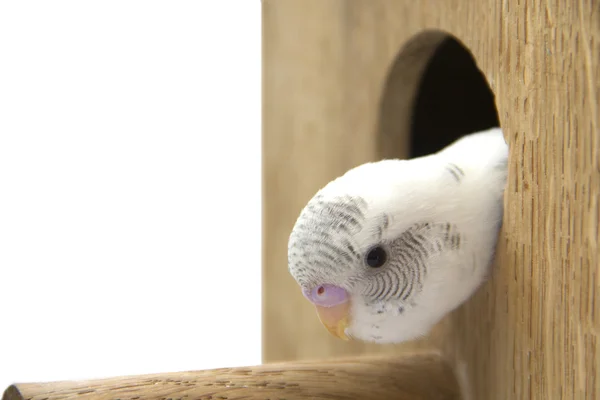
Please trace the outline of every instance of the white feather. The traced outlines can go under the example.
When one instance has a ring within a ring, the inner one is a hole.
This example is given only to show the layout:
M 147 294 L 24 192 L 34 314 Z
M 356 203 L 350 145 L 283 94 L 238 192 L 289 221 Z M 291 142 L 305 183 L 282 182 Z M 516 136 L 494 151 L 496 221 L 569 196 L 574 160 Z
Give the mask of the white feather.
M 410 160 L 385 160 L 361 165 L 332 181 L 316 194 L 322 198 L 330 199 L 355 196 L 366 200 L 367 210 L 364 226 L 352 236 L 362 255 L 372 246 L 379 216 L 386 214 L 389 218 L 389 228 L 383 234 L 382 240 L 392 241 L 414 224 L 425 221 L 450 222 L 461 235 L 460 248 L 435 254 L 427 259 L 427 275 L 423 282 L 422 291 L 408 302 L 393 300 L 374 302 L 365 298 L 364 289 L 368 282 L 368 272 L 364 264 L 358 262 L 335 276 L 323 265 L 313 262 L 310 266 L 311 283 L 318 284 L 320 279 L 349 289 L 352 299 L 351 322 L 346 334 L 358 339 L 383 343 L 406 341 L 427 334 L 434 324 L 469 298 L 478 288 L 488 275 L 503 215 L 503 193 L 506 181 L 508 149 L 500 129 L 496 128 L 463 137 L 438 153 Z M 304 255 L 290 252 L 289 263 L 290 273 L 300 282 L 297 264 Z M 293 230 L 290 240 L 291 249 L 295 239 Z M 302 223 L 302 213 L 296 225 Z

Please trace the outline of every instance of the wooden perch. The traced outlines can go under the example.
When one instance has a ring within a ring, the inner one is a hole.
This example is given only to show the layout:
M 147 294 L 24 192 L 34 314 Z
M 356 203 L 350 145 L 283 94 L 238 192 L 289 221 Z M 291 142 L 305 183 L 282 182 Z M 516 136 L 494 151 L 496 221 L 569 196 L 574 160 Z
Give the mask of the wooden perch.
M 4 392 L 3 400 L 114 399 L 144 400 L 149 399 L 163 400 L 198 399 L 338 399 L 409 399 L 414 400 L 437 399 L 460 399 L 458 384 L 450 368 L 438 354 L 423 353 L 403 356 L 385 357 L 377 356 L 314 362 L 290 362 L 248 367 L 122 377 L 96 380 L 17 384 L 11 386 Z

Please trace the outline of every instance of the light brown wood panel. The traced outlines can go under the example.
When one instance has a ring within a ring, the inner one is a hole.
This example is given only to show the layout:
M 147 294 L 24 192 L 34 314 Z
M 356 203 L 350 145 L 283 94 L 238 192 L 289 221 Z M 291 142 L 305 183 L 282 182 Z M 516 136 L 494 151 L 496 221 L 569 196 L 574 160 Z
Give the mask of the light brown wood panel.
M 10 386 L 4 393 L 2 400 L 66 400 L 70 399 L 89 400 L 138 400 L 225 399 L 229 400 L 244 399 L 352 399 L 443 400 L 459 400 L 459 389 L 450 366 L 443 361 L 439 354 L 431 353 L 410 354 L 402 358 L 393 359 L 378 357 L 367 357 L 306 362 L 281 363 L 259 366 L 120 377 L 107 379 L 19 384 Z
M 264 362 L 371 353 L 397 354 L 414 347 L 440 347 L 462 378 L 467 399 L 573 399 L 600 398 L 600 280 L 598 235 L 600 212 L 600 108 L 600 1 L 483 0 L 479 1 L 329 0 L 263 0 L 264 280 L 263 336 Z M 505 196 L 505 217 L 492 278 L 467 303 L 443 321 L 426 340 L 392 347 L 342 342 L 328 336 L 287 272 L 287 239 L 297 215 L 316 190 L 353 166 L 392 155 L 407 156 L 412 106 L 408 96 L 416 96 L 416 80 L 432 48 L 424 45 L 399 62 L 406 75 L 398 80 L 389 76 L 403 46 L 427 29 L 452 33 L 471 51 L 494 93 L 499 117 L 510 147 L 510 174 Z
M 376 115 L 363 110 L 376 110 L 379 92 L 378 80 L 352 75 L 348 70 L 348 56 L 346 46 L 345 19 L 348 4 L 344 0 L 308 1 L 304 2 L 287 1 L 263 2 L 263 121 L 264 193 L 263 197 L 265 237 L 263 255 L 266 268 L 263 281 L 264 322 L 263 346 L 265 350 L 265 361 L 294 360 L 376 352 L 380 347 L 356 342 L 349 344 L 329 337 L 318 322 L 314 309 L 304 299 L 287 270 L 287 242 L 290 231 L 299 211 L 318 188 L 350 167 L 374 158 L 376 146 L 375 134 L 371 129 L 377 122 Z M 381 69 L 378 78 L 384 79 L 386 71 Z M 372 49 L 370 55 L 385 51 Z

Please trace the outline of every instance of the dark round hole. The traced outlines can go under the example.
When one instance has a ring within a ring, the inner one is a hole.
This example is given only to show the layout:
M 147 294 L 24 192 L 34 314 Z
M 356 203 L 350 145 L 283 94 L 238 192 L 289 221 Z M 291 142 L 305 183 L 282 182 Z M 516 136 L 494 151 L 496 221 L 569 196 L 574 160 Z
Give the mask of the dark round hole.
M 456 38 L 442 31 L 428 30 L 417 35 L 407 42 L 400 51 L 388 73 L 380 103 L 378 126 L 378 158 L 412 158 L 437 152 L 462 136 L 478 131 L 500 126 L 493 93 L 470 51 Z
M 410 157 L 416 157 L 430 154 L 440 150 L 464 135 L 478 131 L 500 126 L 493 94 L 483 73 L 479 70 L 471 53 L 454 38 L 448 37 L 439 46 L 431 58 L 421 79 L 414 105 L 410 130 L 411 134 Z

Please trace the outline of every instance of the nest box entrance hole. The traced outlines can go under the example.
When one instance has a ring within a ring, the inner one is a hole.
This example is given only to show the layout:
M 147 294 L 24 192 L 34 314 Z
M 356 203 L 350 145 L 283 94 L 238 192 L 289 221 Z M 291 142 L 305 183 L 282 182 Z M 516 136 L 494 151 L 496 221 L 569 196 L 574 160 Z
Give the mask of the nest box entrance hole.
M 403 46 L 389 71 L 380 105 L 378 145 L 381 158 L 413 158 L 437 152 L 462 136 L 479 131 L 500 126 L 494 95 L 484 75 L 479 69 L 471 52 L 456 38 L 444 32 L 438 31 L 426 31 L 415 36 Z

